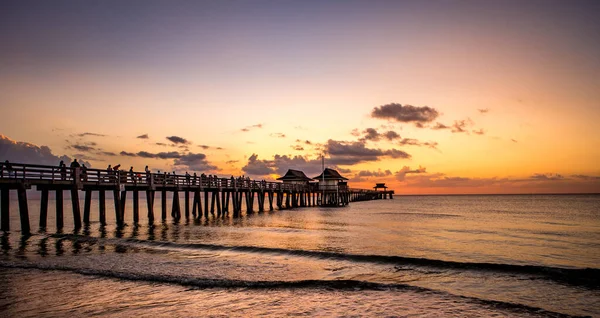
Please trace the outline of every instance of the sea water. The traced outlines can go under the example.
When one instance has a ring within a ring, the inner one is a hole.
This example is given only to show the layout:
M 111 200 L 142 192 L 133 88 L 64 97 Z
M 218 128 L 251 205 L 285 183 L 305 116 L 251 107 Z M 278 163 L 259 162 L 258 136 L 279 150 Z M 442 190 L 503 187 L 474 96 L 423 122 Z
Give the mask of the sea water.
M 17 201 L 11 200 L 11 231 L 0 236 L 0 315 L 9 317 L 102 316 L 287 316 L 425 316 L 490 317 L 600 316 L 600 195 L 537 195 L 397 196 L 392 200 L 356 202 L 342 208 L 323 208 L 315 207 L 247 213 L 238 218 L 229 216 L 205 218 L 160 221 L 160 198 L 155 203 L 155 223 L 149 226 L 144 197 L 140 198 L 140 224 L 136 226 L 132 220 L 131 202 L 127 202 L 125 227 L 116 227 L 109 193 L 107 197 L 107 226 L 98 223 L 98 201 L 92 201 L 92 223 L 80 231 L 73 231 L 70 200 L 65 200 L 65 228 L 59 232 L 55 231 L 54 200 L 50 200 L 48 227 L 28 237 L 20 236 Z M 39 199 L 29 198 L 32 229 L 39 222 Z

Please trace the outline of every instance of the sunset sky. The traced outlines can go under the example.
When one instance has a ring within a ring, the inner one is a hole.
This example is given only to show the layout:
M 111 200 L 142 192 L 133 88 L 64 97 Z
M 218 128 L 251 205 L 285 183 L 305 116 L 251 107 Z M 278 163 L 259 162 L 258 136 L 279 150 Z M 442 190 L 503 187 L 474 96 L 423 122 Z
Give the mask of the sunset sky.
M 375 182 L 385 182 L 399 194 L 600 192 L 600 1 L 141 1 L 6 1 L 0 4 L 0 160 L 58 165 L 61 155 L 81 159 L 102 170 L 109 164 L 141 170 L 148 164 L 152 170 L 238 175 L 271 180 L 291 168 L 303 170 L 311 178 L 321 170 L 320 154 L 325 153 L 325 165 L 339 170 L 354 187 L 372 187 Z

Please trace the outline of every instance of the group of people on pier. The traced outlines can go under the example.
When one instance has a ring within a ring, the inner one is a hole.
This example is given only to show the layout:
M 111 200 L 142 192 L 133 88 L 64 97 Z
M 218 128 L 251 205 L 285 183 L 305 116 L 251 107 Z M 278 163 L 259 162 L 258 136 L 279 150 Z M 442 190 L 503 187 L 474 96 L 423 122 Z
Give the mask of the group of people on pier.
M 237 177 L 223 178 L 216 175 L 207 175 L 203 173 L 199 175 L 195 172 L 192 174 L 186 171 L 184 175 L 178 175 L 175 171 L 171 172 L 162 172 L 152 173 L 148 166 L 145 166 L 145 175 L 139 172 L 135 172 L 132 165 L 128 171 L 120 170 L 121 165 L 119 164 L 113 166 L 109 164 L 106 169 L 106 173 L 101 175 L 101 170 L 96 170 L 98 177 L 98 182 L 141 183 L 150 184 L 151 180 L 154 184 L 185 185 L 200 185 L 211 188 L 228 187 L 255 188 L 266 189 L 272 186 L 264 180 L 258 181 L 249 179 L 251 178 L 243 175 Z M 88 167 L 75 159 L 70 163 L 69 169 L 62 159 L 56 168 L 52 170 L 52 174 L 57 173 L 63 181 L 76 179 L 78 170 L 79 180 L 84 182 L 88 181 Z M 10 162 L 7 160 L 0 164 L 0 177 L 4 177 L 5 172 L 9 177 L 16 177 L 16 172 Z

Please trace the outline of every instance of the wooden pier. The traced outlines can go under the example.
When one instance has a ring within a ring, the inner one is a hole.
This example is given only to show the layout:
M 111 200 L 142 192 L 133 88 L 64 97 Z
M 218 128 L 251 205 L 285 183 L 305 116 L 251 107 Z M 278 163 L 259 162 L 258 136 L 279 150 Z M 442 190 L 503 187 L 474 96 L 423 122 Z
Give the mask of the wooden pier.
M 73 223 L 76 230 L 91 222 L 91 199 L 95 194 L 99 201 L 98 220 L 102 225 L 106 225 L 106 192 L 112 192 L 115 214 L 116 225 L 124 225 L 125 209 L 128 193 L 132 198 L 133 223 L 140 222 L 139 193 L 145 191 L 148 223 L 152 224 L 155 219 L 154 199 L 156 195 L 161 195 L 160 220 L 167 221 L 167 195 L 172 193 L 171 218 L 178 221 L 181 217 L 199 219 L 213 217 L 221 217 L 230 213 L 235 217 L 241 216 L 243 205 L 247 214 L 257 211 L 273 210 L 275 205 L 279 210 L 315 206 L 343 206 L 355 201 L 385 199 L 387 194 L 391 200 L 393 191 L 379 191 L 349 188 L 345 186 L 325 188 L 314 183 L 302 185 L 234 178 L 221 178 L 216 176 L 163 174 L 146 172 L 114 171 L 38 165 L 13 163 L 8 171 L 5 166 L 0 172 L 0 231 L 10 231 L 9 202 L 9 190 L 17 190 L 22 235 L 31 233 L 27 195 L 27 190 L 34 186 L 41 194 L 39 228 L 46 228 L 48 212 L 49 195 L 50 191 L 55 192 L 56 216 L 56 226 L 59 231 L 64 227 L 64 208 L 63 191 L 69 191 L 71 199 Z M 81 214 L 79 197 L 81 191 L 84 196 L 83 218 Z M 180 193 L 183 193 L 185 207 L 181 210 Z

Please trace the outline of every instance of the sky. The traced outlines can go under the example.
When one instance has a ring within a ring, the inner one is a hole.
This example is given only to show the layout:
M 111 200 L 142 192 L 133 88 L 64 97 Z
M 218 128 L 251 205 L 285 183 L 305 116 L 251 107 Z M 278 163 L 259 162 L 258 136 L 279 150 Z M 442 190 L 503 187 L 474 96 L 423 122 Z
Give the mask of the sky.
M 110 164 L 142 171 L 146 164 L 153 170 L 251 176 L 272 181 L 290 168 L 303 170 L 310 178 L 319 174 L 322 154 L 326 165 L 350 179 L 350 187 L 368 188 L 383 181 L 399 194 L 542 193 L 600 193 L 600 18 L 600 1 L 232 1 L 131 1 L 3 1 L 0 7 L 0 157 L 15 162 L 53 164 L 76 157 L 94 168 L 104 169 Z

